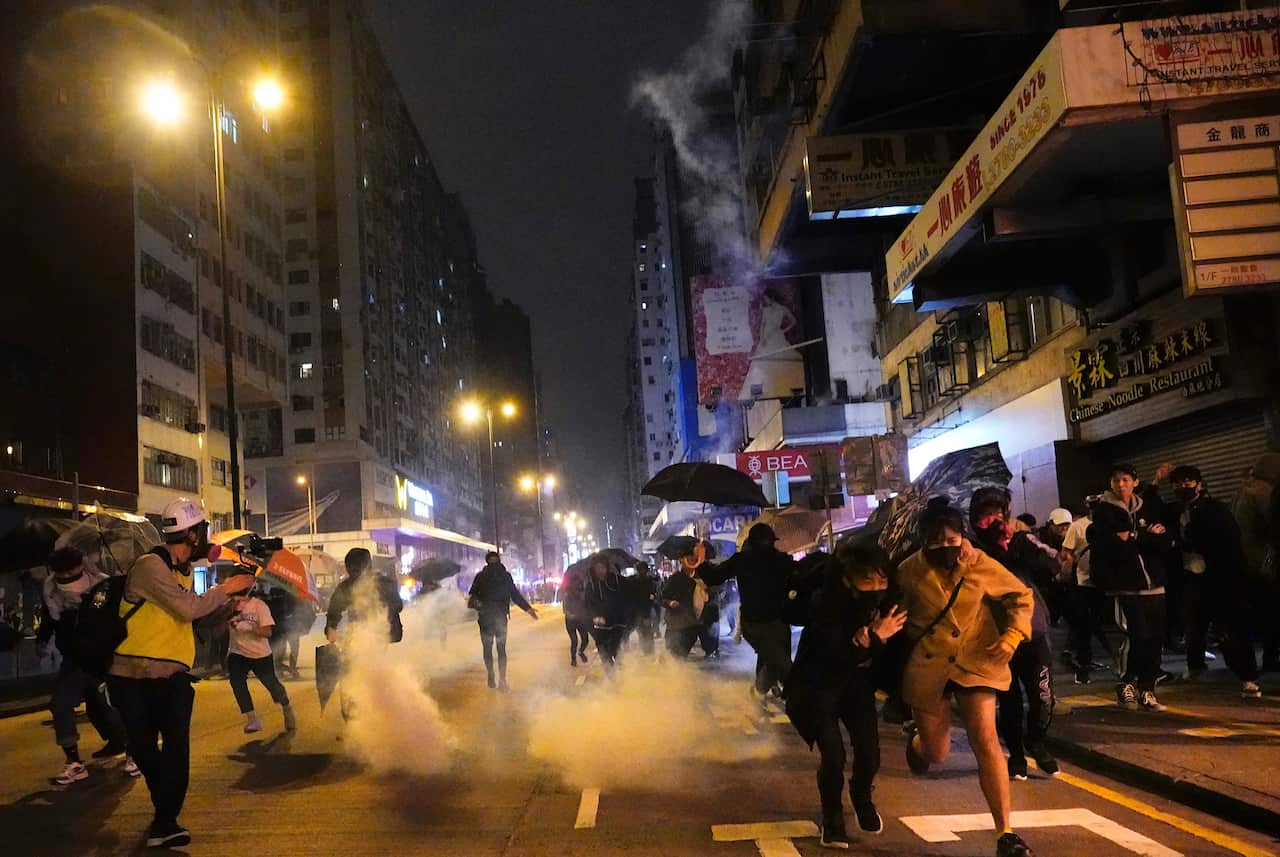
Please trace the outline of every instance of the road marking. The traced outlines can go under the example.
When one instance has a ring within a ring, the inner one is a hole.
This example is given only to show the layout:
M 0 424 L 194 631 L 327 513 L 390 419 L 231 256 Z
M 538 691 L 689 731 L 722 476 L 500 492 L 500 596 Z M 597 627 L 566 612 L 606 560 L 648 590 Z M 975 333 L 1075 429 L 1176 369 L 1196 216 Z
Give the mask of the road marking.
M 1245 857 L 1274 857 L 1274 853 L 1255 846 L 1237 838 L 1160 810 L 1150 805 L 1075 775 L 1062 772 L 1055 779 L 1155 820 L 1163 822 L 1175 828 Z
M 820 834 L 814 821 L 798 821 L 716 825 L 711 828 L 713 841 L 724 842 L 787 839 L 815 837 Z
M 1011 826 L 1016 829 L 1069 826 L 1080 826 L 1130 851 L 1145 857 L 1183 857 L 1180 852 L 1170 849 L 1139 833 L 1129 829 L 1088 809 L 1073 809 L 1017 811 L 1011 814 Z M 941 815 L 906 817 L 899 819 L 921 838 L 930 843 L 959 841 L 958 832 L 994 830 L 993 820 L 988 813 Z
M 769 719 L 772 724 L 790 724 L 790 718 L 785 714 L 776 714 Z
M 575 824 L 575 829 L 595 828 L 599 805 L 600 790 L 596 788 L 587 788 L 582 791 L 577 817 Z
M 743 715 L 741 719 L 741 726 L 743 733 L 749 736 L 758 735 L 759 731 L 748 716 Z
M 586 680 L 586 675 L 582 675 L 580 674 L 577 678 L 575 682 L 575 686 L 581 687 L 585 684 Z
M 762 839 L 755 840 L 755 844 L 760 853 L 761 857 L 800 857 L 800 853 L 790 839 Z
M 1166 713 L 1203 721 L 1211 721 L 1222 726 L 1209 728 L 1223 728 L 1228 727 L 1238 733 L 1250 733 L 1271 736 L 1280 736 L 1280 728 L 1256 723 L 1239 721 L 1223 721 L 1217 716 L 1174 705 L 1166 705 Z M 1113 697 L 1098 695 L 1065 697 L 1063 698 L 1075 708 L 1087 708 L 1115 706 L 1115 701 Z M 1179 730 L 1194 737 L 1230 737 L 1216 734 L 1196 734 L 1199 730 Z
M 1235 737 L 1246 733 L 1234 729 L 1210 726 L 1210 727 L 1179 729 L 1178 733 L 1191 737 L 1202 738 L 1211 738 L 1209 739 Z

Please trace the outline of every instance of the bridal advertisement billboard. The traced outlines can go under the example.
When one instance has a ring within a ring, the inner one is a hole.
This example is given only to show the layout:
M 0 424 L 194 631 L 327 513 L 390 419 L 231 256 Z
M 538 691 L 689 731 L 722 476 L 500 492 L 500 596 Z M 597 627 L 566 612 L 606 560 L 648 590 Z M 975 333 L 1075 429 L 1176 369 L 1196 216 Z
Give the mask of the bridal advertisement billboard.
M 804 390 L 804 368 L 802 356 L 795 346 L 802 341 L 800 301 L 797 283 L 785 280 L 735 282 L 721 276 L 705 275 L 691 278 L 699 404 L 713 405 L 723 401 L 742 401 L 787 397 Z

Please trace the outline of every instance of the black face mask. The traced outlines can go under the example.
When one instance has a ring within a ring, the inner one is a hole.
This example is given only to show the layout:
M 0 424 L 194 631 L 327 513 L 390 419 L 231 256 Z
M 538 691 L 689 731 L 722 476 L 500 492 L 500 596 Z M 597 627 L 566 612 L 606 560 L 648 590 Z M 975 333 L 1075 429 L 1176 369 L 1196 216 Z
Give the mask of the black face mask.
M 1174 489 L 1174 493 L 1178 500 L 1186 503 L 1196 499 L 1198 492 L 1196 488 L 1179 486 Z
M 937 547 L 928 547 L 924 549 L 924 557 L 931 566 L 947 571 L 952 571 L 958 565 L 961 553 L 961 546 L 946 545 Z

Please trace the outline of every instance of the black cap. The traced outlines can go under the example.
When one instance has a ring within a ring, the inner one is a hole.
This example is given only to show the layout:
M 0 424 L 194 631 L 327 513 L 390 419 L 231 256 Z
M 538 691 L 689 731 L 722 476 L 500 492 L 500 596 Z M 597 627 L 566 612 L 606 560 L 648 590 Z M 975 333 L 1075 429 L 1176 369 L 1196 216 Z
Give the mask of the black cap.
M 778 539 L 773 529 L 768 524 L 758 523 L 749 528 L 747 541 L 758 544 L 772 544 L 777 543 Z

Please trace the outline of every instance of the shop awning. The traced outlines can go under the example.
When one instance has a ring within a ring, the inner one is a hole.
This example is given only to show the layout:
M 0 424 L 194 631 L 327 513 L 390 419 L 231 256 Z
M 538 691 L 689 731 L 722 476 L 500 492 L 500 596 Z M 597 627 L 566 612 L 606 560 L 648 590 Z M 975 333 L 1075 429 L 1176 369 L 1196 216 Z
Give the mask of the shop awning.
M 470 538 L 460 534 L 407 518 L 387 518 L 385 519 L 367 519 L 362 522 L 362 527 L 365 531 L 384 530 L 399 530 L 403 535 L 437 539 L 454 543 L 480 550 L 489 551 L 496 550 L 493 544 Z
M 914 302 L 917 308 L 935 309 L 1020 289 L 1062 294 L 1086 290 L 1105 280 L 1106 262 L 1097 243 L 1079 240 L 1082 233 L 1104 231 L 1122 223 L 1168 220 L 1173 209 L 1152 199 L 1169 198 L 1167 170 L 1170 161 L 1166 112 L 1192 110 L 1278 88 L 1280 57 L 1270 35 L 1280 26 L 1280 15 L 1267 11 L 1182 16 L 1178 18 L 1059 30 L 884 257 L 890 296 L 894 302 Z

